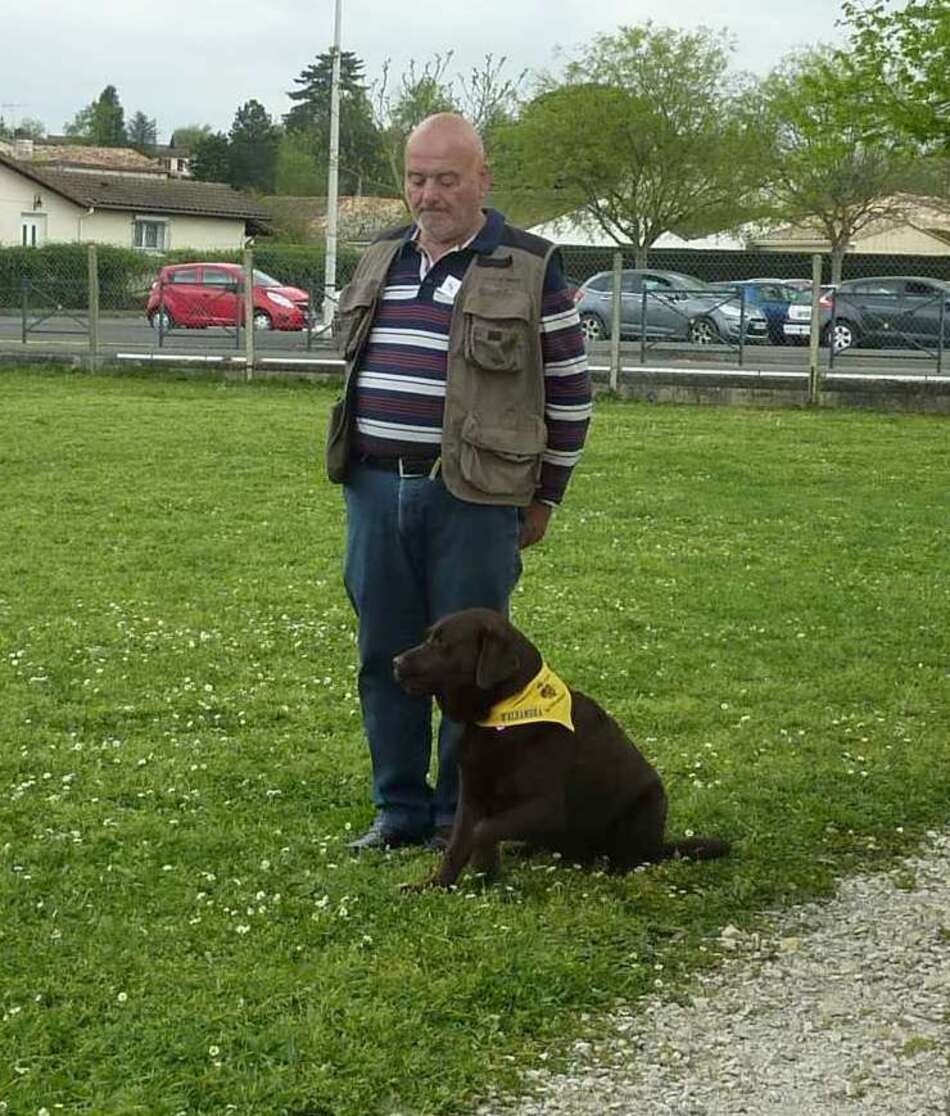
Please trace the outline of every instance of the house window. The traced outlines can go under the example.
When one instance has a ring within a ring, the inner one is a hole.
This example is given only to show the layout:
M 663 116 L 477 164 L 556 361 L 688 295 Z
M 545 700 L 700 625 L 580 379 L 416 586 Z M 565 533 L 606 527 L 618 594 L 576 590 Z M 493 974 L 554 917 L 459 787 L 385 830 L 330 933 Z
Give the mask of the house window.
M 166 250 L 168 246 L 168 220 L 163 218 L 143 217 L 136 217 L 134 221 L 133 240 L 133 246 L 138 249 L 161 252 Z

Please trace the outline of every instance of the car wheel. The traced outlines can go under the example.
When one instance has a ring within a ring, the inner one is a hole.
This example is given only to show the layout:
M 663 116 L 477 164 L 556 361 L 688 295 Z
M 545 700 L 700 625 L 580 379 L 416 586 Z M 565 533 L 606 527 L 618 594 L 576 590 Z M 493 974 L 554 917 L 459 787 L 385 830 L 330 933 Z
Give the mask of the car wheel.
M 692 343 L 703 345 L 714 344 L 720 341 L 720 333 L 714 322 L 710 318 L 700 317 L 690 323 L 689 338 Z
M 837 353 L 856 346 L 858 342 L 858 332 L 852 323 L 843 319 L 832 322 L 826 327 L 823 338 L 823 344 L 828 345 L 833 337 L 834 351 Z
M 167 309 L 162 309 L 152 313 L 149 318 L 150 325 L 157 330 L 161 329 L 163 333 L 168 332 L 174 328 L 175 322 Z
M 256 331 L 268 331 L 273 329 L 273 322 L 269 314 L 265 311 L 261 309 L 256 309 L 253 314 L 253 326 Z
M 591 313 L 585 313 L 580 316 L 580 325 L 585 341 L 590 342 L 603 341 L 607 336 L 607 331 L 604 323 L 598 315 Z

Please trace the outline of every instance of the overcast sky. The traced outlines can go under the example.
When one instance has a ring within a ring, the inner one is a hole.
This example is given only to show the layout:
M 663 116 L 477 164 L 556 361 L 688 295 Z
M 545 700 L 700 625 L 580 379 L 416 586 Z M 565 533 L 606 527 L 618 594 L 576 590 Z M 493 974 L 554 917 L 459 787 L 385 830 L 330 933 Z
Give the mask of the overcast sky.
M 57 133 L 108 84 L 116 85 L 127 119 L 139 109 L 157 120 L 162 143 L 176 126 L 203 122 L 226 132 L 239 105 L 255 97 L 278 119 L 292 106 L 285 95 L 304 67 L 333 43 L 334 0 L 80 0 L 34 0 L 30 3 L 4 4 L 0 31 L 4 46 L 0 68 L 0 112 L 9 124 L 28 116 L 42 121 L 49 132 Z M 596 34 L 648 20 L 681 28 L 708 26 L 727 29 L 734 36 L 736 67 L 764 74 L 785 52 L 800 46 L 842 39 L 835 25 L 840 0 L 555 0 L 343 0 L 342 47 L 365 61 L 367 78 L 376 78 L 387 58 L 398 75 L 414 58 L 419 63 L 454 50 L 452 72 L 468 72 L 488 54 L 509 58 L 504 72 L 555 70 Z

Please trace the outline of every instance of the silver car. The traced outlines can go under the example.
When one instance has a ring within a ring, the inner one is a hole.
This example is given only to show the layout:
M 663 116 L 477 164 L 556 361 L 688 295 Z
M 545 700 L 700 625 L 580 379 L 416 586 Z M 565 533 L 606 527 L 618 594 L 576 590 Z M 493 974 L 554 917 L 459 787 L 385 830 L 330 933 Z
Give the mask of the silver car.
M 694 276 L 677 272 L 640 269 L 626 269 L 621 272 L 621 304 L 620 337 L 683 340 L 699 344 L 738 343 L 743 320 L 746 342 L 765 342 L 768 337 L 768 324 L 764 313 L 747 305 L 743 310 L 741 293 L 714 289 Z M 584 335 L 589 342 L 603 340 L 611 335 L 613 271 L 605 271 L 595 275 L 583 283 L 574 296 Z

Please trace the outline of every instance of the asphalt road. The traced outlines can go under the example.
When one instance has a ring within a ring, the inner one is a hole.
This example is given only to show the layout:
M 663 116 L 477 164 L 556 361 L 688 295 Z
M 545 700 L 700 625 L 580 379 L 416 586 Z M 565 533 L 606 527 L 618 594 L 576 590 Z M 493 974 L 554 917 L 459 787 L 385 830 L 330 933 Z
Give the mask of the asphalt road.
M 102 355 L 122 354 L 165 358 L 244 357 L 244 336 L 223 328 L 193 329 L 177 328 L 160 337 L 142 316 L 100 317 L 99 342 Z M 24 344 L 21 316 L 0 314 L 0 358 L 21 355 L 87 354 L 89 348 L 87 321 L 81 316 L 58 315 L 42 321 L 31 321 Z M 640 342 L 624 342 L 621 346 L 623 367 L 673 367 L 718 369 L 739 367 L 739 350 L 726 345 L 700 346 L 682 342 L 648 343 L 642 362 Z M 835 371 L 896 375 L 935 375 L 938 370 L 937 355 L 919 351 L 856 349 L 836 356 Z M 339 359 L 329 336 L 302 332 L 259 331 L 255 333 L 255 351 L 261 357 L 275 362 L 283 358 L 295 362 Z M 758 344 L 745 346 L 741 367 L 769 371 L 804 371 L 808 368 L 809 347 L 795 345 L 775 346 Z M 589 349 L 592 366 L 608 366 L 610 348 L 608 343 L 594 343 Z M 941 373 L 950 376 L 950 352 L 944 355 Z M 822 367 L 828 367 L 828 350 L 821 350 Z

